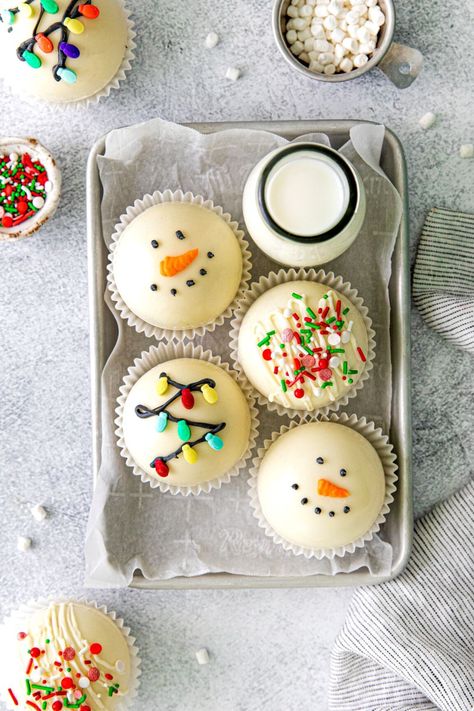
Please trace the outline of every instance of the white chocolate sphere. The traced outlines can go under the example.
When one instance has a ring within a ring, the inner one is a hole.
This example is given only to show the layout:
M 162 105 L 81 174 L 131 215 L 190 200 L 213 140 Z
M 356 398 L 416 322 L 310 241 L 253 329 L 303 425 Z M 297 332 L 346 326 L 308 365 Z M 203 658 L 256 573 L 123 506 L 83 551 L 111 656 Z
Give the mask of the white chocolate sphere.
M 114 0 L 94 0 L 93 4 L 100 10 L 98 18 L 77 17 L 84 27 L 82 34 L 68 33 L 67 43 L 75 46 L 80 52 L 80 57 L 66 59 L 66 67 L 76 73 L 77 79 L 74 84 L 64 80 L 57 81 L 54 76 L 54 68 L 58 61 L 58 47 L 62 39 L 61 28 L 48 35 L 54 47 L 53 51 L 46 53 L 36 43 L 32 51 L 41 61 L 40 68 L 34 68 L 17 57 L 17 48 L 32 36 L 40 16 L 40 0 L 33 0 L 31 7 L 33 13 L 31 17 L 25 17 L 20 13 L 15 14 L 13 24 L 0 23 L 0 76 L 17 90 L 31 97 L 54 103 L 69 103 L 92 97 L 110 83 L 118 73 L 127 49 L 128 35 L 127 21 L 121 5 Z M 56 14 L 43 13 L 36 33 L 44 33 L 51 25 L 61 21 L 70 0 L 56 0 L 59 10 Z M 0 11 L 7 11 L 21 4 L 15 0 L 0 0 Z
M 270 446 L 261 463 L 258 473 L 257 491 L 262 513 L 274 531 L 291 544 L 312 549 L 331 549 L 347 545 L 358 540 L 372 528 L 382 508 L 385 494 L 385 480 L 383 466 L 375 449 L 363 436 L 348 426 L 332 422 L 315 422 L 294 427 L 282 435 Z
M 26 702 L 39 703 L 33 695 L 39 691 L 42 697 L 62 687 L 66 694 L 53 697 L 47 701 L 49 710 L 56 700 L 64 702 L 71 695 L 71 703 L 76 703 L 82 697 L 81 706 L 88 707 L 93 711 L 111 711 L 125 701 L 131 684 L 131 660 L 128 642 L 120 628 L 108 615 L 94 607 L 78 602 L 50 604 L 33 612 L 18 624 L 10 619 L 1 631 L 3 655 L 0 673 L 2 680 L 2 696 L 9 708 L 29 708 Z M 7 689 L 11 689 L 19 704 L 15 705 Z M 109 687 L 120 686 L 109 696 Z M 49 688 L 35 689 L 34 684 Z M 28 695 L 28 685 L 32 691 Z M 40 698 L 39 707 L 44 702 Z
M 156 458 L 165 458 L 188 441 L 197 457 L 195 463 L 189 463 L 182 452 L 167 461 L 168 473 L 165 479 L 170 485 L 187 487 L 221 478 L 235 466 L 247 451 L 251 422 L 249 407 L 243 392 L 231 376 L 220 367 L 203 360 L 188 358 L 181 358 L 159 364 L 140 377 L 131 390 L 124 405 L 123 418 L 123 433 L 125 444 L 137 466 L 144 471 L 159 478 L 153 463 Z M 218 401 L 209 404 L 199 386 L 193 393 L 194 406 L 188 410 L 183 404 L 179 389 L 170 383 L 163 394 L 159 394 L 157 389 L 160 378 L 164 372 L 169 379 L 186 386 L 205 378 L 214 381 L 213 389 Z M 190 435 L 185 441 L 179 438 L 177 423 L 169 419 L 164 431 L 157 431 L 158 414 L 145 417 L 137 416 L 136 409 L 140 404 L 150 410 L 159 408 L 175 395 L 179 395 L 165 410 L 176 419 L 204 423 L 206 427 L 190 426 Z M 224 446 L 217 452 L 205 440 L 192 447 L 194 441 L 206 435 L 213 427 L 225 423 L 224 427 L 216 433 Z
M 314 281 L 297 281 L 280 284 L 270 289 L 255 300 L 243 318 L 238 340 L 238 359 L 249 381 L 264 397 L 285 407 L 300 410 L 313 411 L 331 404 L 353 389 L 364 371 L 368 345 L 368 336 L 363 318 L 354 305 L 342 294 Z M 329 319 L 331 324 L 313 327 L 317 323 L 326 324 Z M 340 309 L 335 312 L 339 301 Z M 340 313 L 340 321 L 335 313 Z M 301 373 L 296 372 L 304 367 Z
M 160 328 L 182 330 L 199 327 L 210 323 L 228 308 L 239 289 L 242 272 L 242 254 L 239 242 L 231 227 L 215 212 L 196 204 L 175 202 L 154 205 L 137 216 L 122 232 L 113 256 L 113 273 L 118 291 L 130 310 L 144 321 Z

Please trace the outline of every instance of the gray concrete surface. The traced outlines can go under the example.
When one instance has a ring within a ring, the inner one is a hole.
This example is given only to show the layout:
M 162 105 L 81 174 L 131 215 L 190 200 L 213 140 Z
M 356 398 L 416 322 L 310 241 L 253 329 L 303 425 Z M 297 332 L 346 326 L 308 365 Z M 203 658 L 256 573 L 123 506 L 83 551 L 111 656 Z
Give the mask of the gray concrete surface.
M 271 37 L 271 0 L 220 2 L 213 0 L 140 0 L 133 5 L 138 34 L 137 60 L 124 88 L 92 110 L 66 114 L 43 106 L 36 110 L 1 91 L 0 134 L 34 134 L 56 154 L 64 174 L 63 200 L 55 219 L 35 237 L 10 245 L 0 245 L 1 373 L 1 490 L 0 613 L 5 614 L 22 599 L 56 591 L 74 595 L 82 594 L 83 542 L 91 491 L 90 426 L 85 191 L 85 167 L 88 149 L 95 139 L 114 127 L 158 116 L 177 121 L 319 118 L 364 118 L 387 123 L 404 141 L 409 171 L 413 255 L 424 215 L 434 205 L 473 211 L 474 162 L 457 157 L 458 145 L 472 140 L 473 11 L 469 0 L 396 1 L 398 16 L 396 38 L 419 48 L 426 55 L 424 72 L 410 89 L 400 93 L 377 70 L 356 82 L 335 86 L 316 83 L 295 75 L 278 54 Z M 124 616 L 141 642 L 144 675 L 138 708 L 148 711 L 304 711 L 325 709 L 330 650 L 351 594 L 348 590 L 205 592 L 144 592 L 128 591 L 88 591 Z M 419 514 L 460 486 L 470 476 L 474 457 L 473 357 L 455 350 L 429 331 L 414 312 L 413 347 L 415 506 Z M 32 520 L 28 506 L 43 501 L 52 515 L 43 525 Z M 429 109 L 437 114 L 436 126 L 423 133 L 417 119 Z M 21 534 L 33 537 L 34 546 L 26 555 L 16 552 L 16 537 Z M 199 668 L 193 653 L 203 645 L 211 651 L 211 665 Z M 204 38 L 212 28 L 221 35 L 221 44 L 211 52 L 203 47 Z M 223 76 L 230 64 L 242 68 L 242 79 L 232 84 Z

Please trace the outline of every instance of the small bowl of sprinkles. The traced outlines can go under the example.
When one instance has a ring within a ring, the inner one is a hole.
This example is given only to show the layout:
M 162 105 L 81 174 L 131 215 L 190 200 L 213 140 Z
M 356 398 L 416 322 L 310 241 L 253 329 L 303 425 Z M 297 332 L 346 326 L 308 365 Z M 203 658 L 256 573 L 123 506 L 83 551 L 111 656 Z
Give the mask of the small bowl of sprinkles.
M 60 196 L 61 177 L 55 161 L 49 151 L 34 138 L 0 138 L 0 241 L 9 241 L 34 234 L 56 211 Z

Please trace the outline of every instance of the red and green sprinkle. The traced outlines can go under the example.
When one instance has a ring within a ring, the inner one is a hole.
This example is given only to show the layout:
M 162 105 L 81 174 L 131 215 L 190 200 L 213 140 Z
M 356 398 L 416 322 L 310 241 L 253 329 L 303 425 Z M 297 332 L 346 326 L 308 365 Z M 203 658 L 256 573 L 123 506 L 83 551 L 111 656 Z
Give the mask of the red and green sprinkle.
M 33 161 L 29 153 L 18 154 L 13 152 L 9 155 L 0 155 L 0 214 L 1 226 L 5 228 L 14 228 L 34 216 L 43 208 L 46 200 L 47 193 L 51 185 L 46 169 L 38 159 Z

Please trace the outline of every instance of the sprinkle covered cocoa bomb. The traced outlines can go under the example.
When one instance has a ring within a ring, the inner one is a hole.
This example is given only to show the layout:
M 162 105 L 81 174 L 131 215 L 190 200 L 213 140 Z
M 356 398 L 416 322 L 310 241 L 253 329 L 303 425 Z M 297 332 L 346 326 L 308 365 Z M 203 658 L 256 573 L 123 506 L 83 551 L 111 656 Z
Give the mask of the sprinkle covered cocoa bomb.
M 243 318 L 238 338 L 238 359 L 249 381 L 264 397 L 285 407 L 298 410 L 313 411 L 329 405 L 353 390 L 367 366 L 368 336 L 363 317 L 355 306 L 342 294 L 320 283 L 308 280 L 283 283 L 270 289 L 255 300 Z
M 129 28 L 122 4 L 113 0 L 0 0 L 0 76 L 17 91 L 47 102 L 66 104 L 89 98 L 101 91 L 115 79 L 122 68 L 129 41 Z
M 347 545 L 363 537 L 373 526 L 383 506 L 385 493 L 384 469 L 376 450 L 368 440 L 350 427 L 332 422 L 314 422 L 295 427 L 280 436 L 269 448 L 262 460 L 258 471 L 257 488 L 259 504 L 264 517 L 275 533 L 290 543 L 304 548 L 319 549 L 332 549 Z
M 113 257 L 113 276 L 118 292 L 129 309 L 146 323 L 160 328 L 176 330 L 192 329 L 211 323 L 230 306 L 239 288 L 242 274 L 242 251 L 237 237 L 230 225 L 217 213 L 198 204 L 179 202 L 171 202 L 154 205 L 138 215 L 126 226 L 119 238 Z
M 131 389 L 124 406 L 122 423 L 124 443 L 134 462 L 141 470 L 178 487 L 189 487 L 219 479 L 233 468 L 244 455 L 248 447 L 251 422 L 249 407 L 244 394 L 229 373 L 220 367 L 204 360 L 189 358 L 179 358 L 159 364 L 141 376 Z
M 90 604 L 78 602 L 54 602 L 41 605 L 35 603 L 31 610 L 15 614 L 5 622 L 0 632 L 4 656 L 1 669 L 2 697 L 9 709 L 20 708 L 49 711 L 61 711 L 68 708 L 84 711 L 112 711 L 125 708 L 130 689 L 136 687 L 136 652 L 126 630 L 112 617 Z

